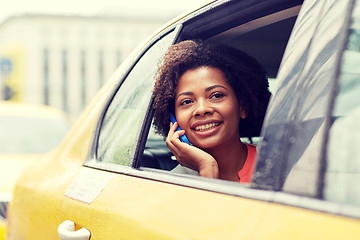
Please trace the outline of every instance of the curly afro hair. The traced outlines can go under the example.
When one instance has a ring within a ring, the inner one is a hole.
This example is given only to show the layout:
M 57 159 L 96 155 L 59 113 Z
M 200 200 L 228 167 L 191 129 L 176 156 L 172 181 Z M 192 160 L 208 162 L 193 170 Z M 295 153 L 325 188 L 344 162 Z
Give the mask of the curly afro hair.
M 207 44 L 199 40 L 186 40 L 170 47 L 160 63 L 156 76 L 156 80 L 153 92 L 154 104 L 154 124 L 156 132 L 165 137 L 169 130 L 169 112 L 175 112 L 175 97 L 177 85 L 180 78 L 186 71 L 203 66 L 213 67 L 221 70 L 224 74 L 228 82 L 232 87 L 237 97 L 238 102 L 247 113 L 247 117 L 240 120 L 240 136 L 244 137 L 259 136 L 264 117 L 270 96 L 268 80 L 266 73 L 262 66 L 252 57 L 241 51 L 225 45 L 219 45 Z

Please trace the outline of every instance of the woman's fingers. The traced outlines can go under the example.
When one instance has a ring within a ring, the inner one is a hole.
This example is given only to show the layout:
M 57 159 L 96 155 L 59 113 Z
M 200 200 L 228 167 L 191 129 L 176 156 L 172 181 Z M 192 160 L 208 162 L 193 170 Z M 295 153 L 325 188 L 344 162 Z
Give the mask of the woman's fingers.
M 166 139 L 166 143 L 168 147 L 181 165 L 192 169 L 199 172 L 200 176 L 210 177 L 214 178 L 218 178 L 218 168 L 216 160 L 209 154 L 200 149 L 182 142 L 181 143 L 180 136 L 185 134 L 185 130 L 176 131 L 178 124 L 176 121 L 174 124 L 170 122 L 170 128 Z
M 174 125 L 171 121 L 170 124 L 170 128 L 166 139 L 166 143 L 169 144 L 170 144 L 171 139 L 174 133 L 174 128 L 173 130 L 175 123 Z
M 166 139 L 166 143 L 168 147 L 173 153 L 176 157 L 178 151 L 179 151 L 177 146 L 177 142 L 179 142 L 181 143 L 180 139 L 180 135 L 179 134 L 177 130 L 176 132 L 177 126 L 177 122 L 173 123 L 175 124 L 171 123 L 170 124 L 170 128 Z
M 171 144 L 170 143 L 178 147 L 179 147 L 179 144 L 181 144 L 180 136 L 181 136 L 186 133 L 185 132 L 184 130 L 177 131 L 178 124 L 176 121 L 174 124 L 170 123 L 170 129 L 168 133 L 167 138 L 166 140 L 167 144 Z

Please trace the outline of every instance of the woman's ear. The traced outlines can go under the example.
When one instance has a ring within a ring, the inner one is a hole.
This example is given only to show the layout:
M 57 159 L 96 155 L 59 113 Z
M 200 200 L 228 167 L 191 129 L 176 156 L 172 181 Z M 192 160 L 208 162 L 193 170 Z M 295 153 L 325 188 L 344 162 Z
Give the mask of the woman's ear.
M 243 120 L 244 119 L 247 117 L 247 111 L 243 108 L 240 106 L 240 116 Z

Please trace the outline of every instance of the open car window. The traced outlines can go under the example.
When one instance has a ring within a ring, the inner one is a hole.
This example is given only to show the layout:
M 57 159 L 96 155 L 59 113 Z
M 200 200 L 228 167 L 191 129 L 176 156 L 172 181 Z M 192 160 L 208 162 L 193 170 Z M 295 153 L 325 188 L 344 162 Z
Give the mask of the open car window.
M 269 81 L 269 88 L 272 93 L 276 88 L 276 76 L 279 69 L 280 63 L 298 14 L 301 6 L 290 6 L 277 12 L 251 20 L 247 19 L 245 20 L 241 18 L 246 15 L 246 10 L 244 15 L 238 14 L 228 18 L 229 24 L 222 23 L 221 26 L 216 27 L 213 22 L 209 23 L 205 21 L 209 18 L 200 19 L 196 22 L 184 23 L 183 29 L 179 37 L 179 41 L 190 39 L 202 39 L 203 41 L 218 44 L 225 44 L 243 51 L 256 58 L 264 67 L 268 73 Z M 144 153 L 140 166 L 143 167 L 164 170 L 172 170 L 173 173 L 181 173 L 198 174 L 192 170 L 180 167 L 174 156 L 167 147 L 163 137 L 156 134 L 152 125 L 145 147 Z M 242 139 L 243 142 L 257 144 L 261 141 L 260 136 L 250 136 Z M 207 27 L 216 29 L 216 31 L 210 31 Z M 238 25 L 234 25 L 233 22 L 238 22 Z M 219 18 L 225 18 L 220 14 Z

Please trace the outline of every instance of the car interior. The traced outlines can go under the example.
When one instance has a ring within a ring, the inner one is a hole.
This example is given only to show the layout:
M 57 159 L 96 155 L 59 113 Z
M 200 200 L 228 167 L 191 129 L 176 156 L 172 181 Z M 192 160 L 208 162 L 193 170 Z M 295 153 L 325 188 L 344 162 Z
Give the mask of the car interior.
M 256 58 L 264 67 L 268 73 L 270 90 L 272 92 L 276 81 L 276 76 L 280 66 L 281 60 L 283 55 L 298 13 L 300 9 L 301 3 L 297 5 L 282 9 L 271 13 L 267 13 L 263 16 L 259 17 L 252 13 L 244 14 L 224 12 L 216 12 L 216 16 L 200 16 L 193 21 L 184 23 L 182 31 L 179 37 L 178 42 L 189 39 L 201 39 L 208 42 L 225 44 L 243 51 Z M 175 158 L 167 147 L 164 138 L 156 134 L 152 126 L 151 127 L 145 147 L 140 167 L 165 170 L 173 170 L 178 164 Z M 247 136 L 241 141 L 256 144 L 260 141 L 260 136 Z M 249 19 L 250 16 L 255 19 Z

